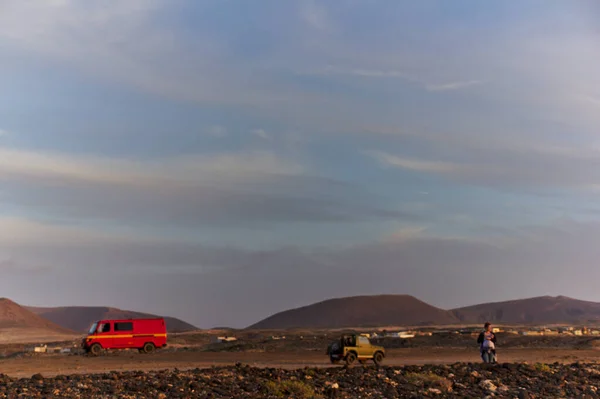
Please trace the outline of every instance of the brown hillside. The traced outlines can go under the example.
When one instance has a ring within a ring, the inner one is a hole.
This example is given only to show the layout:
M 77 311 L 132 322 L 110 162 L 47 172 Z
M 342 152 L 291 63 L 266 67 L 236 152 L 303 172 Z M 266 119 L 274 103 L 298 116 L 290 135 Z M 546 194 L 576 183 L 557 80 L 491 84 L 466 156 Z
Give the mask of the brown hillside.
M 546 324 L 569 323 L 581 323 L 600 322 L 600 303 L 579 300 L 562 296 L 543 296 L 525 299 L 483 304 L 456 309 L 452 311 L 456 317 L 464 323 L 481 323 L 488 321 L 495 323 L 516 324 Z
M 87 331 L 94 321 L 104 319 L 152 318 L 161 316 L 118 309 L 109 307 L 74 306 L 72 307 L 51 307 L 47 308 L 41 307 L 28 307 L 29 310 L 46 319 L 63 327 L 76 331 L 83 332 Z M 179 319 L 170 317 L 165 317 L 168 332 L 172 333 L 177 332 L 183 332 L 197 330 L 196 327 Z
M 278 313 L 249 327 L 251 329 L 279 329 L 302 328 L 335 328 L 413 325 L 440 325 L 459 322 L 452 312 L 436 308 L 409 295 L 379 295 L 377 296 L 361 296 L 331 299 L 307 306 Z
M 22 306 L 21 306 L 7 298 L 0 298 L 0 328 L 4 329 L 19 328 L 24 328 L 47 329 L 52 332 L 65 333 L 69 334 L 73 332 L 39 316 Z
M 12 301 L 6 298 L 0 298 L 0 343 L 19 343 L 42 342 L 65 340 L 73 339 L 76 335 L 75 332 L 57 325 L 54 323 L 41 317 Z

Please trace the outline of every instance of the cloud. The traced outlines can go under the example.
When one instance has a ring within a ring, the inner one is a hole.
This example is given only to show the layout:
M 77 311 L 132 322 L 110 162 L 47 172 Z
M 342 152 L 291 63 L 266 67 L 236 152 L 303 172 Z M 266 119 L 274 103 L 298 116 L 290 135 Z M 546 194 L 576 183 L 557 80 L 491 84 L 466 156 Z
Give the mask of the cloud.
M 7 130 L 0 129 L 0 137 L 7 136 L 10 134 Z
M 427 78 L 418 76 L 417 74 L 399 70 L 362 69 L 360 68 L 347 68 L 328 65 L 327 67 L 302 74 L 315 75 L 331 75 L 352 76 L 364 78 L 385 79 L 399 79 L 416 84 L 428 91 L 434 92 L 439 91 L 448 91 L 462 89 L 470 86 L 479 85 L 484 83 L 478 80 L 453 81 L 448 83 L 436 84 L 428 82 Z
M 307 74 L 340 75 L 345 75 L 372 78 L 402 78 L 402 79 L 418 81 L 418 79 L 402 71 L 396 70 L 383 70 L 361 69 L 345 68 L 332 65 L 329 65 L 322 69 L 309 72 Z
M 437 236 L 419 228 L 402 232 L 399 237 L 387 236 L 376 242 L 336 247 L 304 248 L 289 246 L 265 250 L 257 250 L 201 245 L 192 241 L 176 241 L 129 237 L 118 234 L 94 238 L 95 232 L 88 232 L 84 241 L 72 241 L 61 228 L 53 235 L 64 238 L 63 242 L 44 243 L 43 238 L 52 231 L 43 231 L 29 241 L 0 241 L 0 257 L 15 263 L 49 267 L 52 272 L 60 270 L 63 277 L 48 287 L 47 278 L 26 276 L 32 295 L 48 303 L 79 304 L 83 301 L 178 315 L 207 328 L 220 324 L 244 327 L 275 312 L 333 297 L 365 294 L 398 293 L 412 294 L 443 308 L 518 297 L 552 294 L 569 295 L 584 299 L 599 300 L 594 283 L 600 275 L 596 266 L 600 249 L 594 243 L 600 232 L 598 223 L 578 223 L 564 220 L 548 225 L 526 227 L 489 239 L 488 233 L 477 239 Z M 0 282 L 0 290 L 17 299 L 21 294 L 14 287 L 19 278 L 8 272 Z M 155 292 L 179 292 L 167 301 Z M 92 288 L 110 282 L 105 290 L 99 292 Z M 16 227 L 14 221 L 7 225 L 0 219 L 0 227 Z M 209 308 L 195 306 L 206 301 L 213 303 Z M 77 297 L 80 290 L 89 294 Z M 481 281 L 494 281 L 482 285 Z M 74 284 L 72 291 L 66 288 Z M 69 294 L 57 294 L 63 290 Z
M 323 199 L 304 194 L 263 192 L 205 186 L 199 186 L 174 190 L 134 188 L 112 189 L 108 187 L 49 185 L 35 187 L 12 184 L 8 186 L 11 190 L 3 196 L 3 202 L 34 211 L 43 211 L 60 219 L 96 222 L 107 221 L 117 225 L 134 226 L 150 226 L 155 228 L 182 229 L 200 229 L 205 232 L 208 227 L 235 227 L 248 229 L 268 226 L 275 223 L 338 223 L 411 218 L 410 214 L 389 210 L 341 199 Z M 324 183 L 317 181 L 307 183 L 324 191 Z
M 452 163 L 429 161 L 414 160 L 396 156 L 381 152 L 371 152 L 371 155 L 377 159 L 383 166 L 390 166 L 422 172 L 438 173 L 442 174 L 451 173 L 461 173 L 461 166 Z
M 427 227 L 425 226 L 411 226 L 409 227 L 404 227 L 396 230 L 384 237 L 383 242 L 396 243 L 417 238 L 422 237 L 426 235 Z
M 251 131 L 254 135 L 262 139 L 269 139 L 270 137 L 270 135 L 263 129 L 255 129 Z
M 164 159 L 138 160 L 92 156 L 82 156 L 53 152 L 40 152 L 7 148 L 0 148 L 0 178 L 60 179 L 74 181 L 120 185 L 166 187 L 171 186 L 218 182 L 238 183 L 251 178 L 259 180 L 268 179 L 275 175 L 299 175 L 304 172 L 302 166 L 289 160 L 283 160 L 274 154 L 265 152 L 229 153 L 179 156 Z
M 476 80 L 472 80 L 470 81 L 460 81 L 442 84 L 434 85 L 427 85 L 427 90 L 432 91 L 444 91 L 455 90 L 475 85 L 481 84 L 481 82 Z
M 358 188 L 315 175 L 290 158 L 286 159 L 267 152 L 249 152 L 195 155 L 149 160 L 81 156 L 0 148 L 0 181 L 3 187 L 0 198 L 5 203 L 67 220 L 102 221 L 128 225 L 170 226 L 174 229 L 213 226 L 227 226 L 248 227 L 296 221 L 306 223 L 334 223 L 374 219 L 411 217 L 404 213 L 381 208 L 366 201 L 366 195 Z
M 0 147 L 0 201 L 2 214 L 28 215 L 29 221 L 2 219 L 0 259 L 9 259 L 14 268 L 52 268 L 74 272 L 64 274 L 69 284 L 48 287 L 47 282 L 0 278 L 0 288 L 20 295 L 23 290 L 61 300 L 128 301 L 180 309 L 201 319 L 226 324 L 244 318 L 249 324 L 265 312 L 331 295 L 390 290 L 409 292 L 439 302 L 506 296 L 554 287 L 565 274 L 559 265 L 575 263 L 586 277 L 593 273 L 595 227 L 564 226 L 520 231 L 528 206 L 543 214 L 544 220 L 557 213 L 525 195 L 538 188 L 556 188 L 573 194 L 563 213 L 583 208 L 580 189 L 595 193 L 600 184 L 597 97 L 599 55 L 593 13 L 571 4 L 534 9 L 513 5 L 477 6 L 458 18 L 449 18 L 439 4 L 388 2 L 384 8 L 357 1 L 338 2 L 334 11 L 317 2 L 274 2 L 264 7 L 219 2 L 62 0 L 49 2 L 3 1 L 0 17 L 1 72 L 14 78 L 17 97 L 0 117 L 20 132 L 14 143 L 85 148 L 99 153 L 110 147 L 121 155 L 132 147 L 96 146 L 91 134 L 105 130 L 114 137 L 126 135 L 124 143 L 140 134 L 113 121 L 80 132 L 85 138 L 67 142 L 59 131 L 61 123 L 75 130 L 105 111 L 68 112 L 71 96 L 90 90 L 128 101 L 106 102 L 124 116 L 164 108 L 178 125 L 165 141 L 192 155 L 131 158 Z M 40 71 L 51 71 L 56 86 L 71 88 L 45 111 L 27 96 L 30 76 L 40 77 Z M 226 128 L 199 123 L 205 113 L 232 124 L 231 130 L 275 138 L 289 129 L 298 135 L 270 142 L 210 140 L 210 135 L 224 137 Z M 213 146 L 242 148 L 248 142 L 254 145 L 279 144 L 288 152 L 211 151 Z M 128 294 L 148 292 L 148 288 L 182 294 L 168 301 Z M 182 148 L 178 131 L 188 128 L 203 148 Z M 424 207 L 404 213 L 419 192 L 430 192 Z M 455 227 L 466 225 L 486 239 L 461 238 Z M 52 114 L 60 124 L 39 116 L 26 118 L 31 108 Z M 198 309 L 194 304 L 217 298 L 220 308 Z M 364 245 L 332 246 L 347 235 Z M 366 147 L 375 162 L 363 163 L 355 157 Z M 521 197 L 508 199 L 497 190 L 516 189 Z M 475 197 L 473 185 L 491 187 L 485 195 Z M 307 249 L 307 240 L 322 242 L 326 248 Z M 450 238 L 438 234 L 449 225 L 455 235 Z M 277 247 L 281 241 L 299 243 L 293 247 Z M 333 147 L 341 156 L 323 158 Z M 379 243 L 372 242 L 383 230 L 388 233 Z M 110 266 L 121 273 L 101 275 Z M 150 123 L 142 117 L 139 132 Z M 468 200 L 478 198 L 480 210 Z M 310 163 L 298 157 L 309 153 Z
M 123 2 L 112 0 L 108 3 L 96 0 L 81 2 L 71 0 L 56 5 L 31 1 L 7 1 L 0 16 L 0 42 L 14 60 L 32 60 L 82 72 L 98 81 L 129 85 L 147 93 L 203 105 L 242 106 L 250 113 L 319 133 L 341 131 L 366 120 L 377 121 L 384 118 L 405 126 L 423 109 L 436 118 L 428 118 L 428 123 L 438 127 L 474 125 L 483 132 L 492 123 L 507 121 L 504 112 L 514 116 L 508 120 L 528 119 L 529 130 L 539 130 L 553 123 L 567 124 L 579 132 L 594 130 L 599 118 L 592 107 L 581 107 L 582 100 L 573 94 L 585 92 L 596 83 L 593 77 L 598 58 L 595 39 L 588 26 L 577 19 L 562 21 L 562 15 L 577 15 L 586 21 L 580 6 L 558 6 L 548 8 L 527 24 L 511 18 L 496 20 L 497 10 L 477 10 L 480 19 L 489 21 L 465 32 L 462 19 L 440 21 L 436 5 L 388 4 L 384 7 L 371 7 L 352 1 L 336 3 L 336 13 L 316 2 L 272 3 L 267 13 L 260 6 L 245 10 L 253 16 L 236 24 L 221 23 L 219 18 L 232 19 L 239 10 L 226 4 L 214 5 L 159 0 Z M 429 99 L 445 90 L 455 90 L 476 84 L 487 83 L 478 90 L 467 91 L 464 106 L 439 100 L 424 103 L 413 95 L 411 84 L 430 91 Z M 216 23 L 196 25 L 193 29 L 170 22 L 193 11 Z M 546 19 L 578 29 L 549 31 L 545 24 Z M 406 104 L 393 114 L 381 104 Z M 398 78 L 397 87 L 376 81 L 384 78 Z M 372 79 L 337 79 L 335 74 Z M 305 75 L 320 75 L 324 79 L 314 82 Z M 365 30 L 356 29 L 356 21 L 365 21 Z M 513 6 L 499 6 L 502 14 Z M 263 36 L 264 29 L 279 34 Z M 249 48 L 261 56 L 250 56 Z M 369 93 L 369 103 L 365 105 L 365 93 Z
M 363 152 L 376 160 L 379 165 L 386 168 L 396 168 L 408 171 L 436 175 L 458 182 L 500 188 L 565 188 L 577 190 L 586 190 L 600 183 L 600 147 L 592 145 L 582 147 L 571 142 L 555 142 L 539 139 L 535 136 L 518 135 L 513 133 L 501 135 L 459 132 L 455 133 L 436 133 L 409 131 L 391 128 L 366 128 L 372 134 L 377 132 L 388 137 L 395 142 L 394 147 L 401 146 L 405 149 L 393 154 L 389 151 L 371 150 Z M 388 148 L 393 147 L 388 143 Z
M 2 216 L 0 219 L 0 225 L 2 228 L 0 231 L 0 241 L 5 245 L 16 245 L 25 244 L 42 245 L 40 244 L 51 245 L 69 243 L 75 245 L 86 243 L 101 243 L 102 234 L 98 232 L 94 232 L 76 227 L 68 226 L 57 226 L 49 225 L 22 218 Z M 110 237 L 109 235 L 102 237 L 105 239 Z
M 287 94 L 268 77 L 273 69 L 247 62 L 239 63 L 234 61 L 237 55 L 229 48 L 221 30 L 206 32 L 201 29 L 192 35 L 169 24 L 161 15 L 186 11 L 186 7 L 199 7 L 201 11 L 207 5 L 159 0 L 133 0 L 125 3 L 117 0 L 102 1 L 92 0 L 84 2 L 67 0 L 54 3 L 30 1 L 10 1 L 3 3 L 3 10 L 0 16 L 0 42 L 15 59 L 39 57 L 44 64 L 50 64 L 77 71 L 97 80 L 129 85 L 142 91 L 173 99 L 205 104 L 252 105 L 302 101 L 302 94 Z

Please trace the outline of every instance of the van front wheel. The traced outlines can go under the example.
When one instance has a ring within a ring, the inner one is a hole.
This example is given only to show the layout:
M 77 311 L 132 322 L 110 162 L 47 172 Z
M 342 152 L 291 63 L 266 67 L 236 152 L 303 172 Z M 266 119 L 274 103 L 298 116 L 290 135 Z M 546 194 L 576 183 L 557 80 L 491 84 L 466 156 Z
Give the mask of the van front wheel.
M 154 344 L 150 343 L 146 343 L 143 348 L 143 352 L 146 353 L 150 353 L 154 352 L 155 348 Z
M 97 343 L 95 343 L 90 347 L 89 352 L 90 354 L 94 356 L 98 356 L 100 353 L 102 349 L 101 345 Z

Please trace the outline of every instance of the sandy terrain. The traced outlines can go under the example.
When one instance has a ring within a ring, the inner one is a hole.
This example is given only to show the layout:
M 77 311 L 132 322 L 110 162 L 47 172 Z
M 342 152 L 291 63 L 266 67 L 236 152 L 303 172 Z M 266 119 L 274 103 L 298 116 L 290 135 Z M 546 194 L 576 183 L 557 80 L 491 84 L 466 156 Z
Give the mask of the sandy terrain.
M 269 367 L 290 369 L 307 367 L 342 367 L 329 365 L 328 358 L 324 354 L 312 352 L 285 353 L 217 352 L 158 352 L 151 355 L 144 355 L 136 353 L 117 353 L 105 355 L 96 358 L 76 355 L 41 355 L 29 357 L 6 359 L 0 361 L 2 373 L 14 377 L 28 377 L 37 373 L 47 376 L 129 370 L 157 370 L 171 368 L 177 368 L 181 370 L 193 368 L 207 368 L 215 366 L 233 365 L 238 362 L 257 367 Z M 477 351 L 454 348 L 433 349 L 427 348 L 390 349 L 385 364 L 394 366 L 432 364 L 449 364 L 459 362 L 480 362 Z M 555 363 L 572 363 L 578 361 L 593 363 L 600 361 L 600 351 L 593 349 L 583 350 L 561 349 L 521 349 L 509 348 L 499 352 L 499 362 Z
M 38 344 L 42 342 L 56 342 L 74 339 L 78 338 L 80 335 L 73 334 L 53 333 L 49 333 L 48 329 L 38 328 L 14 328 L 6 329 L 0 328 L 0 344 L 10 344 L 14 343 L 33 344 Z
M 327 368 L 343 366 L 330 364 L 325 353 L 328 343 L 339 334 L 330 332 L 325 335 L 287 335 L 286 340 L 271 340 L 269 335 L 239 334 L 240 341 L 228 344 L 211 344 L 208 332 L 197 332 L 193 334 L 170 335 L 168 349 L 147 355 L 132 351 L 109 352 L 95 358 L 76 354 L 38 354 L 24 353 L 24 345 L 8 344 L 0 345 L 0 373 L 16 378 L 27 377 L 40 373 L 47 378 L 58 375 L 100 373 L 133 370 L 146 371 L 172 369 L 182 370 L 218 366 L 228 366 L 240 363 L 260 368 L 297 369 L 307 367 Z M 502 343 L 498 352 L 500 363 L 573 363 L 578 361 L 589 363 L 600 362 L 600 337 L 525 337 L 505 335 L 499 338 Z M 384 342 L 387 354 L 384 364 L 394 366 L 481 362 L 474 336 L 447 335 L 435 337 L 420 337 L 408 340 L 389 340 Z M 74 348 L 78 341 L 70 341 L 58 346 Z M 50 342 L 47 336 L 43 342 Z

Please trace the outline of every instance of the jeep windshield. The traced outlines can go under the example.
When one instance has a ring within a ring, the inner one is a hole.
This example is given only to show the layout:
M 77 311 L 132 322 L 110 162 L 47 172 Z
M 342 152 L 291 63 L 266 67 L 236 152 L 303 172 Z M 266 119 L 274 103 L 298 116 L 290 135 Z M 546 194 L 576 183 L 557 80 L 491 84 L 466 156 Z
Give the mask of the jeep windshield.
M 95 333 L 96 329 L 98 325 L 98 324 L 96 321 L 90 328 L 88 332 L 88 334 L 91 334 Z

